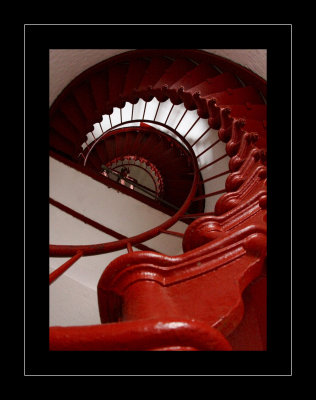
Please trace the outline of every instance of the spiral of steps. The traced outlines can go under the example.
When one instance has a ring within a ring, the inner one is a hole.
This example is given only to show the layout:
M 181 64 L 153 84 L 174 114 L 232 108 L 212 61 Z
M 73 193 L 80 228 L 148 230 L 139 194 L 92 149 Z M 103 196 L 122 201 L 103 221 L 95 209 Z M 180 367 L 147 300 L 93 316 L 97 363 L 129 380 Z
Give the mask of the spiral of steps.
M 103 173 L 106 177 L 110 173 L 119 179 L 122 173 L 122 168 L 125 168 L 129 180 L 126 185 L 136 191 L 145 192 L 156 199 L 164 192 L 164 187 L 162 178 L 156 166 L 144 158 L 136 155 L 125 155 L 117 157 L 106 165 L 109 169 L 108 174 L 105 170 Z M 146 186 L 140 186 L 139 181 L 146 183 Z M 133 182 L 130 182 L 131 178 Z
M 140 126 L 136 129 L 131 127 L 115 130 L 114 134 L 103 140 L 99 140 L 89 152 L 89 156 L 85 159 L 85 165 L 97 172 L 101 172 L 104 164 L 112 169 L 116 167 L 118 161 L 126 160 L 124 164 L 135 172 L 135 165 L 140 168 L 143 163 L 142 169 L 148 171 L 155 182 L 155 187 L 150 188 L 143 185 L 144 189 L 136 185 L 133 189 L 138 190 L 144 194 L 148 194 L 148 190 L 154 190 L 153 197 L 173 209 L 179 209 L 189 194 L 192 184 L 194 171 L 190 156 L 185 147 L 171 137 L 140 121 Z M 204 199 L 192 204 L 189 208 L 189 212 L 204 212 Z M 197 193 L 203 195 L 203 187 L 199 187 Z
M 153 199 L 159 205 L 169 208 L 171 218 L 165 225 L 142 235 L 121 241 L 121 249 L 127 246 L 128 254 L 112 262 L 103 273 L 98 286 L 101 328 L 82 328 L 81 334 L 70 328 L 51 328 L 51 349 L 90 349 L 84 339 L 88 333 L 97 338 L 97 329 L 103 329 L 102 336 L 107 337 L 106 329 L 115 322 L 121 326 L 122 347 L 113 344 L 109 338 L 92 348 L 104 350 L 126 350 L 138 348 L 145 350 L 226 350 L 231 348 L 227 339 L 237 328 L 242 318 L 241 294 L 246 287 L 261 276 L 265 263 L 266 211 L 267 194 L 266 183 L 266 82 L 251 72 L 225 59 L 197 50 L 138 50 L 128 52 L 104 61 L 85 71 L 71 82 L 56 99 L 50 110 L 50 147 L 53 152 L 95 174 L 104 175 L 104 171 L 117 171 L 126 164 L 131 171 L 142 170 L 143 177 L 135 180 L 139 194 Z M 209 311 L 210 300 L 202 294 L 203 303 L 197 302 L 200 308 L 186 312 L 182 321 L 179 310 L 186 301 L 176 288 L 191 281 L 190 291 L 198 291 L 207 285 L 216 291 L 213 283 L 196 277 L 214 277 L 207 268 L 216 268 L 218 284 L 223 280 L 226 289 L 234 292 L 238 306 L 227 303 L 227 310 Z M 167 232 L 177 220 L 184 220 L 189 226 L 182 237 L 183 254 L 177 257 L 131 252 L 131 245 L 139 244 L 151 237 Z M 160 298 L 159 304 L 143 304 L 143 309 L 131 309 L 139 294 L 130 280 L 131 276 L 143 273 L 140 267 L 144 262 L 155 265 L 160 286 L 148 294 L 149 298 Z M 131 322 L 144 324 L 146 318 L 181 322 L 177 325 L 168 324 L 169 338 L 189 325 L 191 330 L 185 343 L 167 339 L 152 326 L 139 325 L 139 337 L 152 328 L 152 338 L 142 347 L 129 331 Z M 79 257 L 104 251 L 113 251 L 111 247 L 102 244 L 89 247 L 50 245 L 50 255 Z M 206 322 L 211 330 L 209 346 L 199 339 L 205 326 L 195 326 L 195 319 Z M 237 269 L 229 278 L 220 276 L 228 260 Z M 70 342 L 65 342 L 66 334 L 77 338 Z M 161 285 L 165 287 L 172 304 L 167 299 Z M 194 267 L 186 268 L 181 266 L 193 263 Z M 130 274 L 125 276 L 125 270 L 130 270 Z M 234 285 L 239 282 L 238 291 Z

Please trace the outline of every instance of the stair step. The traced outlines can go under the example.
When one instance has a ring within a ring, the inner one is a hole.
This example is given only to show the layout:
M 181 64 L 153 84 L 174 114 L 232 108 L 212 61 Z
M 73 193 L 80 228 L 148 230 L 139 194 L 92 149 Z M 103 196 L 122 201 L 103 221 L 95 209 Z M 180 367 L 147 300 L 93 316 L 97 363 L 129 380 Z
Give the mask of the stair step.
M 109 102 L 113 107 L 117 107 L 121 108 L 125 106 L 125 101 L 122 100 L 120 96 L 124 89 L 125 82 L 126 76 L 128 72 L 129 64 L 115 64 L 109 68 Z
M 203 82 L 179 94 L 183 101 L 184 105 L 193 103 L 191 102 L 194 101 L 199 110 L 199 116 L 203 115 L 207 115 L 208 110 L 207 107 L 208 98 L 210 97 L 212 93 L 216 93 L 224 91 L 230 89 L 240 88 L 240 83 L 234 75 L 230 73 L 224 73 L 212 78 L 208 78 Z
M 77 131 L 81 133 L 85 133 L 89 132 L 87 121 L 82 111 L 76 101 L 74 97 L 70 96 L 69 96 L 61 103 L 60 108 L 60 110 L 67 119 L 74 127 Z
M 166 176 L 165 181 L 170 185 L 176 185 L 174 186 L 181 185 L 191 185 L 193 180 L 192 177 L 187 176 L 186 178 L 179 178 L 178 176 L 173 178 L 167 177 Z
M 98 115 L 93 97 L 92 90 L 89 82 L 85 82 L 73 90 L 73 94 L 82 112 L 86 118 L 88 124 L 91 128 L 97 122 L 102 122 L 102 115 L 100 114 Z M 94 130 L 93 129 L 88 130 Z
M 171 192 L 175 194 L 185 192 L 185 193 L 189 192 L 192 186 L 192 182 L 177 182 L 177 185 L 175 182 L 171 182 L 167 179 L 164 179 L 164 183 L 165 193 L 171 193 Z
M 267 110 L 267 106 L 264 104 L 253 104 L 249 103 L 247 106 L 245 105 L 232 104 L 228 106 L 226 106 L 230 109 L 229 116 L 233 118 L 243 118 L 247 119 L 247 118 L 255 120 L 266 120 Z
M 129 66 L 128 72 L 126 77 L 124 89 L 122 93 L 122 97 L 127 101 L 133 104 L 136 104 L 138 100 L 138 96 L 135 95 L 134 89 L 138 87 L 142 80 L 147 69 L 149 65 L 149 61 L 142 59 L 135 59 L 137 60 L 132 60 Z
M 265 104 L 255 105 L 250 103 L 246 105 L 231 105 L 229 106 L 221 105 L 220 110 L 220 128 L 218 133 L 221 140 L 225 142 L 231 137 L 232 125 L 235 119 L 250 119 L 254 120 L 263 121 L 267 119 L 267 108 Z
M 137 134 L 135 131 L 134 136 L 134 141 L 131 143 L 130 148 L 129 150 L 131 155 L 137 154 L 137 151 L 143 140 L 143 135 L 141 133 L 137 132 Z
M 238 88 L 242 87 L 240 83 L 234 75 L 230 73 L 223 73 L 211 78 L 206 79 L 205 81 L 193 87 L 188 90 L 192 95 L 196 92 L 200 92 L 200 97 L 208 96 L 213 93 L 217 93 L 225 90 L 230 88 L 231 89 Z
M 77 155 L 76 151 L 76 147 L 74 143 L 70 141 L 64 136 L 62 136 L 52 128 L 50 129 L 49 142 L 50 147 L 69 155 L 73 157 Z
M 179 91 L 185 91 L 199 84 L 209 78 L 215 77 L 219 74 L 212 66 L 204 63 L 197 66 L 188 72 L 182 77 L 177 81 L 167 88 L 166 92 L 170 99 L 173 104 L 179 104 L 183 101 L 179 95 Z
M 54 114 L 54 116 L 50 118 L 50 126 L 56 130 L 60 136 L 64 137 L 74 144 L 80 142 L 80 138 L 85 136 L 79 133 L 70 121 L 66 118 L 64 114 L 59 111 Z M 83 138 L 82 143 L 84 140 Z
M 115 152 L 117 157 L 124 155 L 124 151 L 125 135 L 119 134 L 115 134 L 117 135 L 114 135 L 116 151 Z
M 186 170 L 190 170 L 188 166 L 187 165 L 187 160 L 185 157 L 181 158 L 180 157 L 176 158 L 171 156 L 169 152 L 165 152 L 161 158 L 160 159 L 159 166 L 157 165 L 158 168 L 162 170 L 163 169 L 167 168 L 167 172 L 171 175 L 174 172 L 178 173 L 177 174 L 186 172 Z M 172 169 L 175 171 L 170 171 L 170 169 Z
M 111 161 L 115 158 L 115 140 L 113 136 L 111 137 L 110 137 L 104 142 L 106 146 L 106 151 L 108 155 L 108 160 Z
M 163 101 L 167 99 L 166 93 L 163 89 L 163 87 L 167 88 L 176 82 L 196 66 L 193 62 L 187 59 L 183 58 L 177 58 L 172 64 L 165 72 L 156 83 L 153 87 L 151 91 L 154 96 L 160 101 Z
M 157 141 L 155 145 L 152 146 L 152 150 L 151 152 L 146 154 L 148 158 L 152 163 L 158 167 L 158 165 L 162 155 L 166 149 L 166 146 L 163 140 L 159 141 Z M 144 158 L 146 158 L 145 155 Z
M 241 135 L 240 142 L 235 142 L 232 140 L 228 142 L 226 146 L 231 146 L 230 150 L 234 155 L 230 158 L 229 163 L 229 167 L 230 171 L 234 172 L 240 169 L 242 165 L 247 158 L 251 150 L 255 149 L 264 150 L 266 149 L 266 135 L 265 128 L 263 128 L 257 124 L 261 124 L 257 121 L 249 122 L 248 126 L 245 125 L 245 129 Z M 233 145 L 236 145 L 237 151 L 232 152 Z
M 170 59 L 163 57 L 153 57 L 151 60 L 149 65 L 138 88 L 136 90 L 137 94 L 145 101 L 149 101 L 154 97 L 148 91 L 149 86 L 154 86 L 167 69 L 172 63 Z
M 217 93 L 213 93 L 207 96 L 208 101 L 207 104 L 207 112 L 202 111 L 201 116 L 198 110 L 199 116 L 203 118 L 202 115 L 204 115 L 204 118 L 209 117 L 208 121 L 210 126 L 214 129 L 220 129 L 220 105 L 234 105 L 232 104 L 246 105 L 247 103 L 260 104 L 264 104 L 264 102 L 258 91 L 252 86 L 247 86 L 242 88 L 230 89 Z
M 139 148 L 138 150 L 138 154 L 143 155 L 141 156 L 147 159 L 148 159 L 148 152 L 152 150 L 152 148 L 156 142 L 153 138 L 153 135 L 148 133 L 148 134 L 143 133 L 143 137 L 144 137 L 142 144 Z
M 175 185 L 169 184 L 168 180 L 164 180 L 164 185 L 165 193 L 173 194 L 175 195 L 183 193 L 188 193 L 191 189 L 192 185 L 191 182 L 187 182 L 186 185 L 182 184 Z
M 248 119 L 249 120 L 242 120 L 245 122 L 242 124 L 239 123 L 239 120 L 235 120 L 232 125 L 231 134 L 230 140 L 226 143 L 226 151 L 229 156 L 232 157 L 237 154 L 238 150 L 240 146 L 242 136 L 247 132 L 252 133 L 258 133 L 258 139 L 255 144 L 260 148 L 264 147 L 266 144 L 266 133 L 265 121 L 252 120 Z
M 247 86 L 245 87 L 237 88 L 230 90 L 222 91 L 217 93 L 213 93 L 207 96 L 209 98 L 213 98 L 216 100 L 216 104 L 219 105 L 223 104 L 226 105 L 246 105 L 246 103 L 259 104 L 264 104 L 264 102 L 258 91 L 252 86 Z
M 261 148 L 265 148 L 266 146 L 266 121 L 262 121 L 254 120 L 247 119 L 243 129 L 246 132 L 253 133 L 257 133 L 258 135 L 258 139 L 256 142 L 256 147 Z
M 109 110 L 108 105 L 108 72 L 106 71 L 102 71 L 102 72 L 92 75 L 90 82 L 92 93 L 96 107 L 98 113 L 102 115 L 107 114 Z
M 210 65 L 203 63 L 197 66 L 193 69 L 188 72 L 182 77 L 177 81 L 170 86 L 169 86 L 168 90 L 178 90 L 181 86 L 185 91 L 203 82 L 207 79 L 213 78 L 220 74 Z
M 103 139 L 96 144 L 94 149 L 95 149 L 98 155 L 98 156 L 101 160 L 103 164 L 105 164 L 110 161 L 109 158 L 108 154 L 106 150 L 106 147 L 105 142 Z
M 148 160 L 152 160 L 154 156 L 154 154 L 159 154 L 164 148 L 164 144 L 160 136 L 155 135 L 151 135 L 150 144 L 151 145 L 147 148 L 146 149 L 146 156 Z
M 91 152 L 87 160 L 87 166 L 91 166 L 89 167 L 95 169 L 99 172 L 103 171 L 102 170 L 101 166 L 103 163 L 96 154 L 96 152 Z
M 136 137 L 135 133 L 130 132 L 126 132 L 125 138 L 124 149 L 124 154 L 126 155 L 131 154 L 130 150 L 136 138 Z
M 189 191 L 175 191 L 171 192 L 164 191 L 163 199 L 167 201 L 169 203 L 178 208 L 180 208 L 183 204 L 189 193 Z

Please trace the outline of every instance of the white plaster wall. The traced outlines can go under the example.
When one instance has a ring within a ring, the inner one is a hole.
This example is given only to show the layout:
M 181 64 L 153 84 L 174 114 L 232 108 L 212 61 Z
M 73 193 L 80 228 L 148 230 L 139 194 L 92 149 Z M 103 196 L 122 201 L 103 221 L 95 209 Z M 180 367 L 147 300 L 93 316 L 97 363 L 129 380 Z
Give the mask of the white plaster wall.
M 67 326 L 90 325 L 100 324 L 100 321 L 97 299 L 97 292 L 71 278 L 64 274 L 63 276 L 57 279 L 54 283 L 50 285 L 49 292 L 49 322 L 50 326 Z M 50 272 L 52 272 L 54 268 L 50 268 Z
M 267 49 L 201 49 L 203 50 L 220 56 L 226 58 L 239 64 L 249 69 L 266 80 L 267 78 L 267 67 L 266 63 L 267 57 Z
M 111 189 L 70 167 L 50 157 L 50 197 L 64 204 L 88 217 L 129 237 L 159 225 L 170 217 L 165 214 L 156 210 L 130 197 Z M 50 285 L 50 325 L 83 325 L 100 323 L 98 311 L 97 296 L 97 284 L 101 275 L 110 262 L 122 254 L 126 254 L 128 250 L 124 249 L 112 253 L 81 258 L 60 277 Z M 50 205 L 49 222 L 50 230 L 49 244 L 67 244 L 72 245 L 104 243 L 112 241 L 116 239 L 82 222 L 54 206 Z M 182 242 L 181 238 L 165 235 L 161 235 L 144 243 L 157 251 L 171 255 L 182 253 Z M 68 258 L 51 257 L 49 261 L 50 272 L 62 265 Z M 171 229 L 183 233 L 188 225 L 178 221 Z M 134 247 L 133 251 L 140 251 Z
M 100 323 L 97 299 L 97 284 L 104 270 L 112 260 L 121 255 L 127 252 L 122 250 L 112 253 L 81 258 L 74 264 L 60 277 L 50 285 L 49 290 L 50 311 L 49 316 L 51 326 L 59 325 L 62 326 L 96 324 Z M 86 224 L 55 207 L 50 205 L 49 209 L 50 237 L 50 244 L 89 244 L 98 243 L 115 240 L 115 239 L 96 229 Z M 49 272 L 51 273 L 70 258 L 57 258 L 53 257 L 49 259 Z
M 118 232 L 128 237 L 136 235 L 153 228 L 161 224 L 171 217 L 133 198 L 106 186 L 101 183 L 94 180 L 88 176 L 50 157 L 50 197 L 56 200 L 93 220 Z M 173 237 L 169 235 L 161 235 L 146 242 L 151 247 L 158 251 L 171 255 L 182 253 L 181 242 L 177 237 Z M 181 222 L 177 222 L 171 229 L 182 233 L 186 229 L 187 225 Z
M 55 207 L 50 204 L 49 211 L 50 234 L 49 240 L 50 244 L 58 244 L 81 245 L 109 242 L 116 239 L 88 225 Z M 126 250 L 121 250 L 116 252 L 107 254 L 85 257 L 80 258 L 66 273 L 67 276 L 88 287 L 95 291 L 99 279 L 102 273 L 109 263 L 115 258 L 126 253 Z M 63 258 L 53 257 L 50 260 L 50 268 L 55 269 L 67 261 L 70 257 Z
M 102 61 L 128 50 L 124 49 L 55 49 L 50 51 L 49 71 L 50 75 L 50 87 L 49 102 L 50 106 L 52 103 L 62 90 L 78 75 L 85 70 Z

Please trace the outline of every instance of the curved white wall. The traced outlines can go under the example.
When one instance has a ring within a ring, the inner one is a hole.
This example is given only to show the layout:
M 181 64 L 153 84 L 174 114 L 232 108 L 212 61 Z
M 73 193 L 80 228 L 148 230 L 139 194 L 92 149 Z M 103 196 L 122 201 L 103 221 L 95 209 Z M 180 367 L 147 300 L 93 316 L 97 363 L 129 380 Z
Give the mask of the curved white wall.
M 266 80 L 267 78 L 267 67 L 266 63 L 267 57 L 267 49 L 219 49 L 201 49 L 203 50 L 220 56 L 228 59 L 245 67 L 249 69 L 261 77 Z
M 158 211 L 135 199 L 111 189 L 74 169 L 50 157 L 50 188 L 49 193 L 50 197 L 101 224 L 129 237 L 150 229 L 159 225 L 170 217 L 162 212 Z M 63 326 L 96 324 L 100 323 L 97 299 L 97 286 L 100 276 L 111 261 L 121 255 L 127 253 L 127 248 L 113 253 L 92 256 L 82 257 L 60 277 L 50 285 L 50 326 L 59 325 Z M 50 204 L 49 210 L 50 244 L 80 245 L 110 242 L 116 239 L 82 222 Z M 182 254 L 182 240 L 178 237 L 163 234 L 144 243 L 155 250 L 170 255 Z M 49 261 L 49 272 L 51 273 L 70 258 L 51 257 Z M 183 233 L 188 226 L 179 220 L 171 229 Z M 133 251 L 140 251 L 135 247 Z
M 54 50 L 50 50 L 49 72 L 50 74 L 50 88 L 49 101 L 51 106 L 52 103 L 63 89 L 77 76 L 83 71 L 104 60 L 124 52 L 129 51 L 128 49 L 102 49 L 98 50 L 90 49 L 71 49 L 61 50 L 58 49 Z

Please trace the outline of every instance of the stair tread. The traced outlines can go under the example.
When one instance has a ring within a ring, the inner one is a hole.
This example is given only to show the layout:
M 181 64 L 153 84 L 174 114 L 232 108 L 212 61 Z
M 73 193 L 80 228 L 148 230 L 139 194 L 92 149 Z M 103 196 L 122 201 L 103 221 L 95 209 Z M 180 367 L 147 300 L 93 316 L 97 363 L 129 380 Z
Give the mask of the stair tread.
M 85 82 L 76 88 L 75 88 L 73 92 L 77 102 L 82 112 L 85 116 L 89 124 L 91 124 L 95 123 L 96 117 L 97 116 L 95 103 L 94 102 L 91 88 L 89 82 Z
M 259 133 L 266 133 L 265 119 L 264 121 L 259 120 L 247 119 L 246 120 L 245 124 L 242 129 L 246 131 L 255 131 Z
M 149 63 L 147 60 L 141 59 L 131 60 L 129 67 L 126 78 L 123 92 L 122 93 L 122 97 L 127 97 L 132 95 L 133 91 L 136 87 L 138 87 L 141 82 L 148 67 Z
M 251 86 L 245 86 L 247 87 L 236 88 L 229 90 L 221 91 L 216 93 L 212 93 L 204 97 L 215 99 L 217 105 L 226 104 L 224 105 L 237 104 L 244 104 L 247 102 L 251 102 L 254 104 L 265 104 L 259 93 Z
M 188 72 L 182 77 L 177 81 L 170 86 L 168 90 L 178 90 L 181 86 L 185 90 L 189 89 L 197 85 L 203 81 L 208 78 L 214 77 L 219 74 L 213 67 L 207 64 L 203 63 L 197 66 L 193 69 Z
M 92 166 L 98 170 L 100 173 L 101 171 L 101 165 L 103 164 L 102 160 L 100 160 L 97 156 L 95 152 L 91 152 L 88 157 L 87 159 L 87 163 L 86 165 Z
M 195 86 L 190 88 L 190 93 L 200 92 L 201 97 L 210 95 L 213 93 L 217 93 L 225 90 L 229 88 L 231 89 L 240 88 L 241 84 L 233 74 L 229 73 L 224 73 L 208 79 L 201 83 Z
M 103 71 L 101 72 L 93 75 L 90 79 L 90 83 L 92 91 L 92 93 L 96 106 L 97 110 L 102 114 L 105 114 L 107 109 L 108 97 L 108 73 L 107 71 Z
M 103 139 L 96 144 L 94 148 L 97 153 L 99 157 L 102 161 L 103 163 L 107 163 L 109 161 L 108 159 L 108 155 L 106 149 L 105 143 Z
M 111 137 L 104 141 L 106 147 L 106 151 L 108 155 L 108 162 L 112 161 L 115 157 L 115 146 L 114 139 L 115 138 Z
M 128 64 L 115 64 L 109 68 L 109 102 L 113 105 L 119 107 L 123 106 L 124 102 L 121 101 L 120 96 L 124 88 L 125 81 L 129 66 Z
M 50 119 L 50 126 L 54 128 L 61 136 L 64 136 L 69 140 L 74 143 L 78 143 L 77 142 L 80 138 L 80 134 L 67 118 L 60 112 L 56 112 Z
M 250 104 L 250 103 L 246 106 L 247 105 L 233 104 L 228 106 L 225 105 L 221 105 L 221 108 L 225 109 L 226 107 L 230 109 L 229 116 L 233 118 L 238 118 L 264 120 L 267 118 L 267 106 L 264 104 Z
M 87 126 L 86 119 L 82 111 L 78 105 L 74 97 L 70 96 L 68 98 L 64 99 L 60 106 L 60 110 L 70 123 L 80 132 L 88 131 L 87 130 Z
M 70 154 L 71 156 L 75 155 L 76 148 L 75 144 L 64 136 L 61 135 L 52 128 L 50 128 L 49 142 L 51 147 L 63 152 L 66 154 Z
M 178 80 L 185 74 L 196 66 L 193 62 L 185 58 L 177 58 L 165 72 L 156 83 L 153 87 L 153 90 L 158 89 L 160 89 L 162 85 L 165 85 L 170 86 Z
M 116 150 L 116 157 L 123 155 L 124 151 L 124 143 L 125 135 L 114 135 Z
M 155 85 L 155 84 L 159 79 L 165 71 L 171 64 L 172 62 L 171 60 L 164 57 L 153 57 L 151 60 L 149 65 L 138 88 L 137 87 L 137 91 L 141 92 L 142 91 L 147 91 L 148 87 L 151 86 Z

